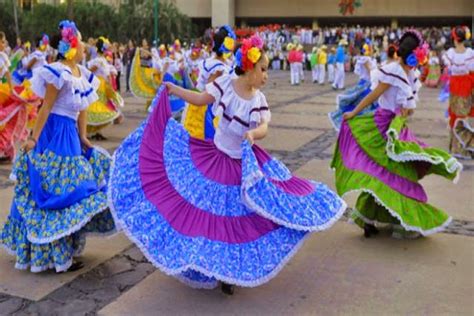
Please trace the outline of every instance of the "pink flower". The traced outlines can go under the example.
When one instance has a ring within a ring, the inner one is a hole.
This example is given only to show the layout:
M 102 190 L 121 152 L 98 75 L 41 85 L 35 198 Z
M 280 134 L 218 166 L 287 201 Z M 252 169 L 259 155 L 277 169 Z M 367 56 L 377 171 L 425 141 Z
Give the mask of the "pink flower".
M 262 49 L 264 44 L 263 40 L 257 35 L 254 35 L 250 38 L 251 46 L 256 47 L 260 49 Z

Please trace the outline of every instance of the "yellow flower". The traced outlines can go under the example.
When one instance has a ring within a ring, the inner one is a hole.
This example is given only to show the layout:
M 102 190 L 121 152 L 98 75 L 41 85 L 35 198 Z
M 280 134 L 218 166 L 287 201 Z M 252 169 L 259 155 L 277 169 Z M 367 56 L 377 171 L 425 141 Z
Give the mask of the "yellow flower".
M 72 60 L 76 54 L 77 53 L 77 49 L 76 48 L 72 48 L 65 54 L 65 58 L 68 60 Z
M 225 48 L 230 51 L 233 51 L 234 47 L 234 39 L 230 37 L 227 37 L 225 38 L 223 43 Z
M 261 58 L 261 54 L 260 50 L 256 47 L 252 47 L 251 50 L 250 48 L 247 54 L 247 57 L 253 64 L 257 63 L 260 58 Z

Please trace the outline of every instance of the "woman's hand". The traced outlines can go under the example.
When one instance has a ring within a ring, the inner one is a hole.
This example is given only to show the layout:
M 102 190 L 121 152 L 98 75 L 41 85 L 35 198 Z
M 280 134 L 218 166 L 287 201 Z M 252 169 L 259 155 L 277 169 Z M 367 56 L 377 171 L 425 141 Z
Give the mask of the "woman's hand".
M 89 139 L 85 136 L 81 137 L 81 144 L 85 147 L 89 149 L 89 148 L 93 148 L 93 146 Z
M 37 142 L 34 138 L 30 136 L 24 143 L 22 146 L 22 148 L 25 152 L 29 152 L 31 150 L 35 147 Z
M 402 108 L 401 111 L 401 115 L 402 117 L 406 117 L 410 116 L 415 112 L 413 111 L 415 110 L 411 109 Z
M 171 82 L 164 82 L 165 85 L 170 95 L 171 94 L 175 94 L 176 88 L 176 86 Z
M 351 112 L 347 112 L 343 114 L 343 119 L 346 121 L 351 119 L 357 115 L 352 111 Z
M 252 130 L 245 132 L 244 139 L 248 141 L 249 141 L 250 144 L 253 145 L 255 141 L 254 138 L 253 130 Z

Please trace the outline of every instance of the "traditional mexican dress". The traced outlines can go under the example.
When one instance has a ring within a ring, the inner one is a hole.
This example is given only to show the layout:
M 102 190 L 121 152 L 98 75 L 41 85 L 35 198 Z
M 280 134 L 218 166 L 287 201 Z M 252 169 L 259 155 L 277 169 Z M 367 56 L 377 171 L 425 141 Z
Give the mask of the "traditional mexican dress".
M 357 56 L 355 64 L 354 73 L 359 76 L 359 80 L 357 84 L 346 91 L 338 95 L 336 100 L 337 102 L 336 109 L 338 110 L 329 113 L 329 119 L 334 128 L 339 131 L 344 113 L 354 110 L 359 103 L 371 92 L 371 72 L 367 69 L 367 65 L 371 69 L 376 69 L 376 62 L 370 56 Z M 375 101 L 374 103 L 365 108 L 359 115 L 374 111 L 377 107 L 377 103 Z
M 241 99 L 234 91 L 231 76 L 222 76 L 204 88 L 216 99 L 211 108 L 215 115 L 221 118 L 213 140 L 203 140 L 191 137 L 184 127 L 171 118 L 167 90 L 160 91 L 155 100 L 154 110 L 147 120 L 123 142 L 114 155 L 114 165 L 110 180 L 109 194 L 116 221 L 155 266 L 165 273 L 175 277 L 194 287 L 213 288 L 220 281 L 242 286 L 258 286 L 275 276 L 284 265 L 296 252 L 310 232 L 329 228 L 344 213 L 345 203 L 324 184 L 294 177 L 285 166 L 257 145 L 250 146 L 248 142 L 242 142 L 245 132 L 264 122 L 270 122 L 270 112 L 263 93 L 259 92 L 250 100 Z
M 162 61 L 152 57 L 152 67 L 142 66 L 142 63 L 140 55 L 140 50 L 141 49 L 137 48 L 131 64 L 129 82 L 130 89 L 133 95 L 137 97 L 141 97 L 150 100 L 155 96 L 157 90 L 161 84 L 162 80 L 162 76 L 161 72 L 154 66 L 161 67 L 160 61 Z
M 99 55 L 99 56 L 91 60 L 87 64 L 88 69 L 96 68 L 94 74 L 100 82 L 99 88 L 97 92 L 99 99 L 90 105 L 87 109 L 87 115 L 88 133 L 93 133 L 97 132 L 110 124 L 121 115 L 121 109 L 124 105 L 124 102 L 119 92 L 114 90 L 111 84 L 111 75 L 116 73 L 116 69 L 110 64 L 104 56 Z
M 32 53 L 22 59 L 22 68 L 15 70 L 12 74 L 12 78 L 15 84 L 20 85 L 26 80 L 31 79 L 33 75 L 35 70 L 39 69 L 47 64 L 47 53 L 37 49 Z M 34 60 L 36 61 L 30 69 L 26 69 L 27 65 Z
M 417 72 L 411 70 L 407 75 L 398 61 L 385 65 L 374 73 L 373 88 L 382 82 L 391 86 L 380 97 L 378 101 L 379 107 L 375 112 L 355 117 L 342 123 L 334 156 L 331 165 L 335 170 L 337 191 L 341 196 L 357 190 L 361 192 L 352 215 L 356 223 L 362 226 L 366 223 L 371 224 L 386 223 L 394 225 L 398 233 L 417 233 L 427 235 L 440 231 L 450 223 L 451 219 L 445 212 L 429 204 L 427 196 L 419 181 L 427 174 L 436 174 L 455 181 L 462 168 L 461 164 L 447 153 L 417 140 L 407 127 L 405 118 L 397 115 L 402 108 L 415 109 L 421 84 L 417 77 Z
M 64 272 L 71 266 L 73 257 L 79 255 L 84 247 L 86 234 L 91 233 L 107 234 L 114 231 L 115 226 L 107 205 L 106 188 L 110 164 L 110 156 L 102 149 L 96 148 L 86 149 L 82 148 L 77 127 L 77 119 L 80 111 L 84 110 L 98 98 L 96 91 L 100 84 L 99 80 L 84 67 L 79 66 L 81 77 L 73 76 L 70 69 L 62 63 L 57 62 L 43 67 L 32 79 L 32 88 L 37 95 L 44 98 L 47 84 L 52 84 L 59 92 L 36 146 L 30 152 L 20 154 L 16 160 L 11 177 L 16 183 L 10 214 L 0 234 L 0 242 L 16 259 L 15 267 L 19 269 L 30 268 L 33 273 L 51 269 Z
M 466 49 L 464 53 L 458 53 L 451 47 L 445 55 L 445 62 L 450 71 L 449 84 L 449 108 L 450 146 L 450 152 L 457 157 L 465 159 L 470 159 L 474 158 L 474 119 L 473 92 L 474 84 L 472 78 L 472 73 L 474 70 L 474 51 L 470 49 Z
M 429 58 L 428 67 L 428 74 L 426 79 L 425 84 L 428 87 L 437 87 L 439 83 L 441 75 L 441 69 L 439 59 L 437 56 L 433 56 Z
M 181 122 L 192 137 L 202 139 L 213 139 L 217 122 L 212 112 L 212 105 L 204 106 L 188 104 L 184 110 Z M 213 57 L 211 57 L 202 61 L 199 71 L 199 76 L 197 82 L 196 89 L 199 91 L 204 91 L 210 77 L 218 72 L 223 74 L 227 74 L 232 70 L 229 65 Z
M 28 135 L 27 125 L 29 121 L 33 119 L 36 113 L 36 106 L 40 104 L 38 98 L 32 94 L 30 89 L 24 88 L 29 86 L 29 82 L 25 82 L 23 86 L 14 87 L 12 92 L 6 81 L 0 80 L 0 158 L 9 160 L 13 160 L 16 152 L 15 149 L 17 144 L 23 142 Z M 8 58 L 5 53 L 0 52 L 0 79 L 4 78 L 9 68 L 10 64 Z

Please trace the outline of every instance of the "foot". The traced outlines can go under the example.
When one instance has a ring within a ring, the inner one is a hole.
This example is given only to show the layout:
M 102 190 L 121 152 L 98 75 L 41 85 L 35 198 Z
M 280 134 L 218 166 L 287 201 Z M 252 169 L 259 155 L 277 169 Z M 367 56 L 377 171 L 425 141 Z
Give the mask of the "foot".
M 373 225 L 369 224 L 365 223 L 367 224 L 364 224 L 364 236 L 365 238 L 369 238 L 373 235 L 377 235 L 379 232 L 379 230 Z
M 221 291 L 225 294 L 229 295 L 233 295 L 234 293 L 235 286 L 230 284 L 225 283 L 221 283 Z
M 94 135 L 93 134 L 92 139 L 99 141 L 103 141 L 108 139 L 107 138 L 101 134 L 99 133 L 98 133 Z
M 84 267 L 84 263 L 83 262 L 74 260 L 71 266 L 65 271 L 56 272 L 59 273 L 72 272 L 77 271 L 83 268 Z

